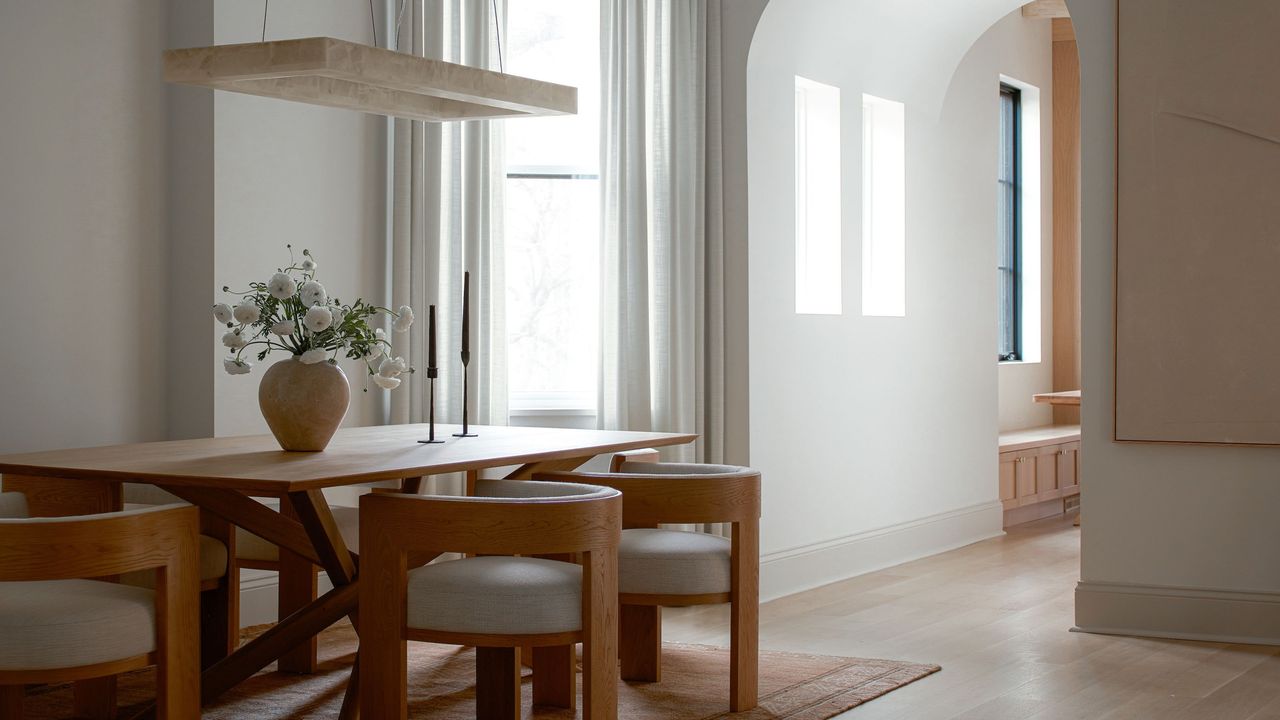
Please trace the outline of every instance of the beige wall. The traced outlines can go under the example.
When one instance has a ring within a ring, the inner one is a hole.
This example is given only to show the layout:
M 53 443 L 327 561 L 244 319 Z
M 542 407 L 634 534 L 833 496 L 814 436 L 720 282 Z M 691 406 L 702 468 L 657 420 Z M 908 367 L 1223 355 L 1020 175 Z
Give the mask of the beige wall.
M 358 297 L 383 304 L 385 265 L 384 241 L 385 117 L 232 93 L 214 94 L 214 201 L 215 283 L 209 287 L 211 302 L 223 285 L 242 288 L 251 280 L 266 280 L 276 268 L 288 264 L 287 242 L 299 253 L 309 247 L 320 265 L 317 277 L 332 294 L 349 303 Z M 278 0 L 271 3 L 267 38 L 323 35 L 372 44 L 367 5 L 346 0 Z M 214 432 L 220 436 L 268 432 L 257 405 L 258 380 L 269 365 L 287 356 L 276 352 L 256 366 L 251 376 L 228 376 L 221 367 L 220 332 L 209 318 L 208 349 L 214 364 L 215 412 Z M 218 0 L 215 13 L 215 40 L 219 43 L 249 42 L 261 37 L 262 5 L 231 0 Z M 345 360 L 341 363 L 352 385 L 352 401 L 344 425 L 368 425 L 380 422 L 386 392 L 374 386 L 365 394 L 364 364 Z
M 0 2 L 0 154 L 0 452 L 157 439 L 166 436 L 166 355 L 172 341 L 164 309 L 167 289 L 166 215 L 165 92 L 160 80 L 160 52 L 166 45 L 166 6 L 159 0 L 88 2 Z
M 1077 624 L 1086 629 L 1199 638 L 1232 638 L 1280 644 L 1280 565 L 1273 560 L 1280 543 L 1280 525 L 1274 517 L 1280 504 L 1280 449 L 1113 443 L 1113 366 L 1114 176 L 1115 0 L 1069 0 L 1080 48 L 1082 80 L 1082 231 L 1083 433 L 1081 478 L 1083 515 L 1081 584 L 1077 592 Z

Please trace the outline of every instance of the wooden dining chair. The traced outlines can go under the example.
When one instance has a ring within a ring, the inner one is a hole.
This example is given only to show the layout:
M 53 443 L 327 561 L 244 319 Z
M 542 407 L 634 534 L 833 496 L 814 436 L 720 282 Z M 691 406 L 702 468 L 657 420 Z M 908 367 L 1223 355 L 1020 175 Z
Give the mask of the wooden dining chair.
M 157 666 L 157 717 L 163 720 L 193 720 L 199 717 L 200 670 L 198 645 L 192 634 L 197 626 L 199 582 L 197 570 L 199 511 L 192 506 L 172 505 L 97 515 L 50 518 L 0 518 L 0 664 L 0 718 L 20 720 L 27 684 L 74 682 L 78 716 L 114 717 L 116 674 L 151 665 Z M 155 591 L 96 579 L 146 570 L 156 571 Z M 26 514 L 20 499 L 0 495 L 0 514 Z
M 657 682 L 661 680 L 661 607 L 731 603 L 731 632 L 730 707 L 733 712 L 749 711 L 758 704 L 758 640 L 760 473 L 750 468 L 724 465 L 649 462 L 658 456 L 653 450 L 615 455 L 609 473 L 557 472 L 535 474 L 534 480 L 584 483 L 615 488 L 623 494 L 623 530 L 619 548 L 620 619 L 622 676 L 624 680 Z M 658 527 L 663 524 L 700 524 L 731 523 L 731 537 Z
M 288 556 L 282 561 L 279 547 L 264 539 L 207 513 L 202 513 L 201 560 L 202 666 L 207 667 L 237 649 L 240 628 L 239 593 L 240 569 L 245 568 L 280 572 L 283 561 L 308 565 L 310 572 L 301 572 L 277 587 L 278 617 L 284 617 L 315 600 L 318 593 L 317 573 L 321 570 L 300 557 Z M 126 508 L 182 503 L 180 498 L 158 487 L 140 483 L 124 483 L 123 494 Z M 317 641 L 313 638 L 280 661 L 280 669 L 292 672 L 314 673 L 317 665 Z M 358 540 L 358 508 L 333 506 L 333 514 L 349 547 L 354 551 Z M 146 573 L 123 577 L 122 582 L 147 587 L 149 582 Z M 291 513 L 278 498 L 263 503 L 277 512 Z
M 478 480 L 473 497 L 372 494 L 361 497 L 360 638 L 359 677 L 362 717 L 390 720 L 407 718 L 407 640 L 476 646 L 476 715 L 483 720 L 520 718 L 520 647 L 533 648 L 533 704 L 572 708 L 576 705 L 575 643 L 583 643 L 583 720 L 615 720 L 617 716 L 617 549 L 621 528 L 621 495 L 615 490 L 584 485 L 503 480 Z M 476 556 L 408 569 L 446 552 L 469 553 Z M 581 558 L 578 564 L 534 555 Z

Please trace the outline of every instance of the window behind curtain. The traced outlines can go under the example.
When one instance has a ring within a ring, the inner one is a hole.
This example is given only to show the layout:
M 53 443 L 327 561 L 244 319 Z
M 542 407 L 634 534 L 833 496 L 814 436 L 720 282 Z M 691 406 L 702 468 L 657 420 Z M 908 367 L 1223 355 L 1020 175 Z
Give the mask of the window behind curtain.
M 512 414 L 595 414 L 596 403 L 599 285 L 599 0 L 508 0 L 507 72 L 578 87 L 578 115 L 503 121 L 506 134 L 506 220 L 505 227 L 510 406 Z
M 1019 150 L 1021 123 L 1020 91 L 1002 83 L 1000 91 L 1000 105 L 997 238 L 998 244 L 998 360 L 1003 361 L 1016 361 L 1022 358 L 1020 324 L 1021 326 L 1020 227 L 1021 183 Z

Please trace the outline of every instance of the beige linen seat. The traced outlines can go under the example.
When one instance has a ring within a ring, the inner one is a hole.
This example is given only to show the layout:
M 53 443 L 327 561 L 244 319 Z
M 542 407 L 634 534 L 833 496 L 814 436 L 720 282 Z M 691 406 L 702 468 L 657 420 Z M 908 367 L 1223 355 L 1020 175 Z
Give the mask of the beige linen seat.
M 583 719 L 614 720 L 617 715 L 616 641 L 617 547 L 621 530 L 621 495 L 615 490 L 585 485 L 503 480 L 479 480 L 473 497 L 377 494 L 361 497 L 360 675 L 362 716 L 395 720 L 407 718 L 407 679 L 406 640 L 475 645 L 477 666 L 476 713 L 478 718 L 520 718 L 520 648 L 532 647 L 534 704 L 572 708 L 576 705 L 575 643 L 583 642 Z M 473 553 L 472 557 L 409 569 L 418 560 L 448 552 Z M 581 564 L 559 558 L 576 558 L 580 552 Z
M 158 666 L 157 714 L 159 718 L 199 718 L 199 659 L 197 642 L 183 633 L 194 633 L 199 622 L 196 568 L 198 511 L 187 505 L 168 505 L 99 515 L 27 519 L 25 501 L 15 493 L 0 493 L 0 632 L 0 717 L 21 719 L 26 684 L 76 681 L 75 700 L 77 716 L 107 717 L 115 715 L 115 674 L 154 664 Z M 83 578 L 148 571 L 159 579 L 154 590 Z
M 661 681 L 661 607 L 731 603 L 731 645 L 730 710 L 738 713 L 758 705 L 758 608 L 760 473 L 749 468 L 721 465 L 647 462 L 658 458 L 655 450 L 616 454 L 609 473 L 556 472 L 535 474 L 535 480 L 578 482 L 611 487 L 623 492 L 624 524 L 619 550 L 621 653 L 623 680 Z M 699 524 L 731 522 L 732 539 L 707 533 L 661 528 L 659 524 Z

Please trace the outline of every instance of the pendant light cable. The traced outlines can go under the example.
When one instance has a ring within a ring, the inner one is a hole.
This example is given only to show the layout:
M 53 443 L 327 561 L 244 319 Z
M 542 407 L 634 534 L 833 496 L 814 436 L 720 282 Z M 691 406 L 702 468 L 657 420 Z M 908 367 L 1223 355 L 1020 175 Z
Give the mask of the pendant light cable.
M 373 46 L 378 48 L 378 43 L 375 14 L 373 4 L 373 0 L 369 0 L 369 7 L 371 26 L 373 37 Z
M 499 67 L 500 72 L 505 72 L 504 68 L 502 48 L 502 39 L 500 27 L 500 23 L 497 6 L 497 0 L 492 0 L 493 15 L 496 39 Z
M 262 42 L 265 42 L 266 29 L 267 25 L 267 15 L 269 4 L 269 0 L 264 0 L 264 9 L 262 25 Z

